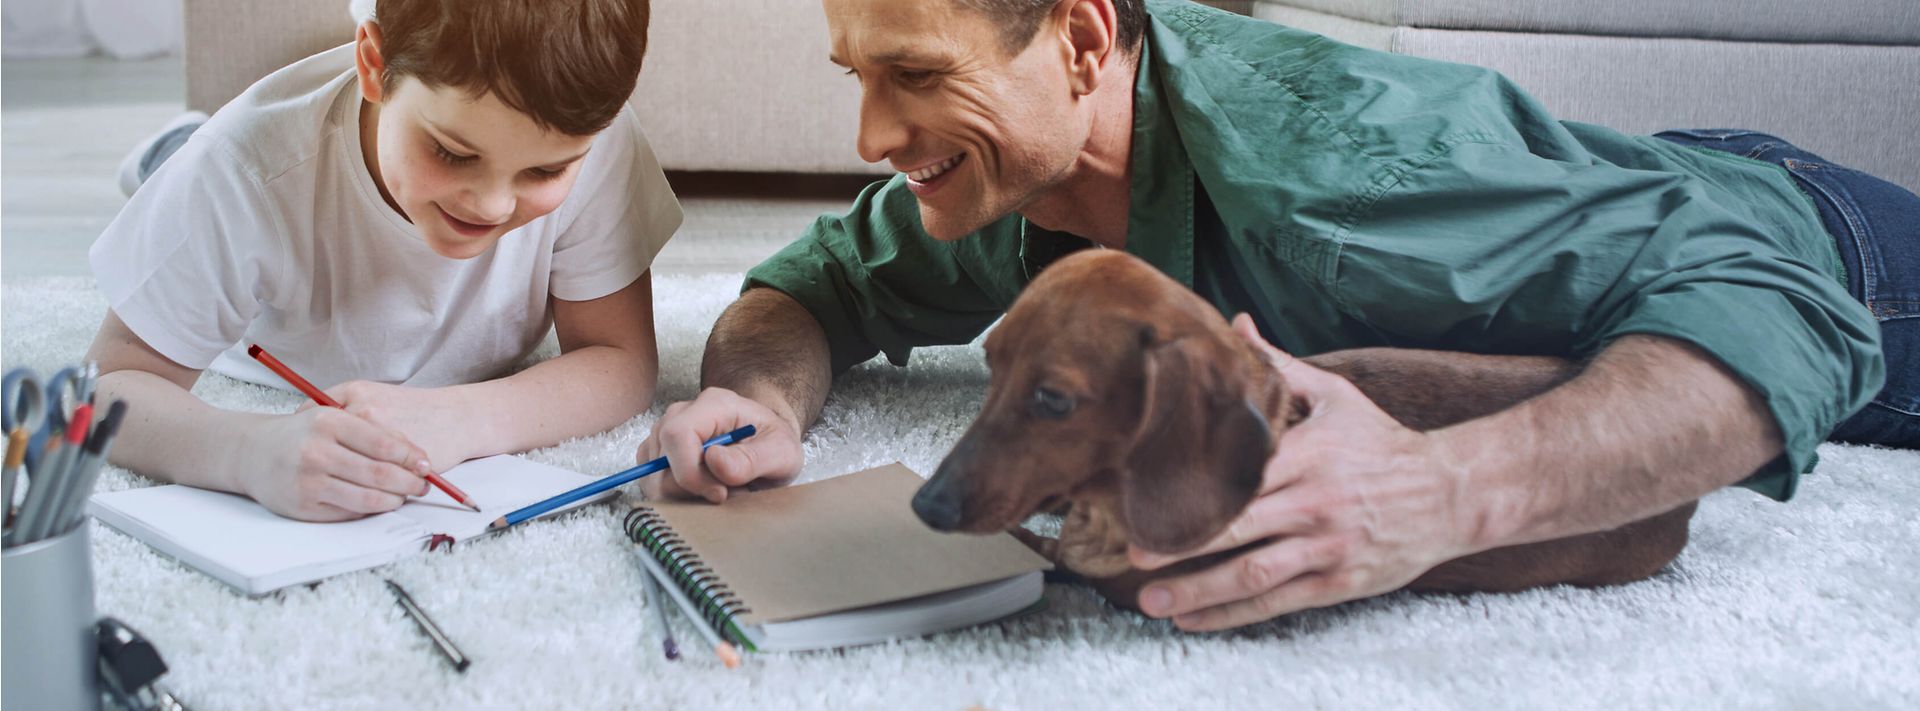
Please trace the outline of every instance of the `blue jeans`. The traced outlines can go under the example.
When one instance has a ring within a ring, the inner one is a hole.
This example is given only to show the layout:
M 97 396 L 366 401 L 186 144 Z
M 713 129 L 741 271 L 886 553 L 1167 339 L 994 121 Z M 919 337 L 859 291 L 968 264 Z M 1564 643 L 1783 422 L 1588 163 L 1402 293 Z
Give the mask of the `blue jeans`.
M 1727 152 L 1785 167 L 1799 188 L 1811 197 L 1848 273 L 1848 288 L 1853 297 L 1863 303 L 1880 323 L 1887 368 L 1886 385 L 1870 404 L 1840 424 L 1830 436 L 1830 440 L 1920 449 L 1920 196 L 1878 178 L 1835 164 L 1772 135 L 1740 129 L 1696 129 L 1663 132 L 1656 136 L 1675 143 Z

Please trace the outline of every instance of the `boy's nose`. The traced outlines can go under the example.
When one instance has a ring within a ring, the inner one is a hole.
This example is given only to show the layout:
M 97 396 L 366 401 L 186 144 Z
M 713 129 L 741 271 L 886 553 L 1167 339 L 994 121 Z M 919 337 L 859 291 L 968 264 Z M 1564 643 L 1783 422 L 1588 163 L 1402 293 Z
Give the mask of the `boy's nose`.
M 505 222 L 512 216 L 515 205 L 513 194 L 509 192 L 477 193 L 470 205 L 469 216 L 486 224 L 500 224 Z

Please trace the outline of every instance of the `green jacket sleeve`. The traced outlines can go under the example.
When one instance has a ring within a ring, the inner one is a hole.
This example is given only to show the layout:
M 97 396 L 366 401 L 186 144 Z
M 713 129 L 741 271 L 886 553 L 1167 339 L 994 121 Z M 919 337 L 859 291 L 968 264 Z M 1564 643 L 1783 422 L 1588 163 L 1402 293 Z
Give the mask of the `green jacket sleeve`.
M 1833 275 L 1827 235 L 1755 223 L 1717 198 L 1710 184 L 1670 173 L 1550 160 L 1504 146 L 1469 143 L 1402 176 L 1345 235 L 1333 280 L 1342 309 L 1403 345 L 1494 352 L 1590 356 L 1625 334 L 1653 334 L 1692 343 L 1718 359 L 1765 400 L 1784 437 L 1785 454 L 1742 484 L 1776 499 L 1787 500 L 1815 459 L 1814 450 L 1840 421 L 1867 403 L 1885 379 L 1877 325 Z
M 795 299 L 813 315 L 827 334 L 836 375 L 882 351 L 894 365 L 905 365 L 914 346 L 967 344 L 1001 316 L 1010 300 L 1004 275 L 977 257 L 997 253 L 1012 244 L 1014 264 L 1018 264 L 1019 219 L 1003 220 L 957 243 L 943 243 L 928 236 L 921 227 L 917 204 L 900 177 L 865 188 L 845 214 L 821 216 L 799 239 L 748 272 L 743 290 L 761 287 L 777 289 Z

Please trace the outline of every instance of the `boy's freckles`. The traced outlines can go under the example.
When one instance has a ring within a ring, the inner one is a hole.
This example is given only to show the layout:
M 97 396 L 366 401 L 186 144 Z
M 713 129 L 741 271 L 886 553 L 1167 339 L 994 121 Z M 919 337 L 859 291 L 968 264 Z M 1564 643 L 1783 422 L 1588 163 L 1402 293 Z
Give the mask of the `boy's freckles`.
M 594 136 L 573 136 L 544 128 L 490 94 L 474 97 L 459 89 L 429 86 L 403 78 L 371 112 L 364 112 L 363 137 L 375 148 L 366 152 L 367 166 L 392 206 L 413 223 L 425 243 L 437 253 L 448 258 L 467 259 L 486 252 L 501 236 L 557 209 L 569 193 Z

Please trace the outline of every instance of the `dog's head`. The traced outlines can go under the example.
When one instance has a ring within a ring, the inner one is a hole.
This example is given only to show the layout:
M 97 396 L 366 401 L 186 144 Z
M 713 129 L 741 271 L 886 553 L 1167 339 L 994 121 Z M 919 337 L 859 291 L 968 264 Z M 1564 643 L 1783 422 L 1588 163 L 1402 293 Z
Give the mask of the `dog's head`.
M 1265 357 L 1235 333 L 1211 305 L 1143 261 L 1116 251 L 1088 250 L 1057 261 L 1029 285 L 985 343 L 992 379 L 982 412 L 912 502 L 918 517 L 937 530 L 985 533 L 1012 528 L 1032 514 L 1064 501 L 1116 506 L 1130 542 L 1149 550 L 1175 552 L 1199 545 L 1218 533 L 1255 496 L 1276 435 L 1270 419 L 1287 408 L 1285 384 Z

